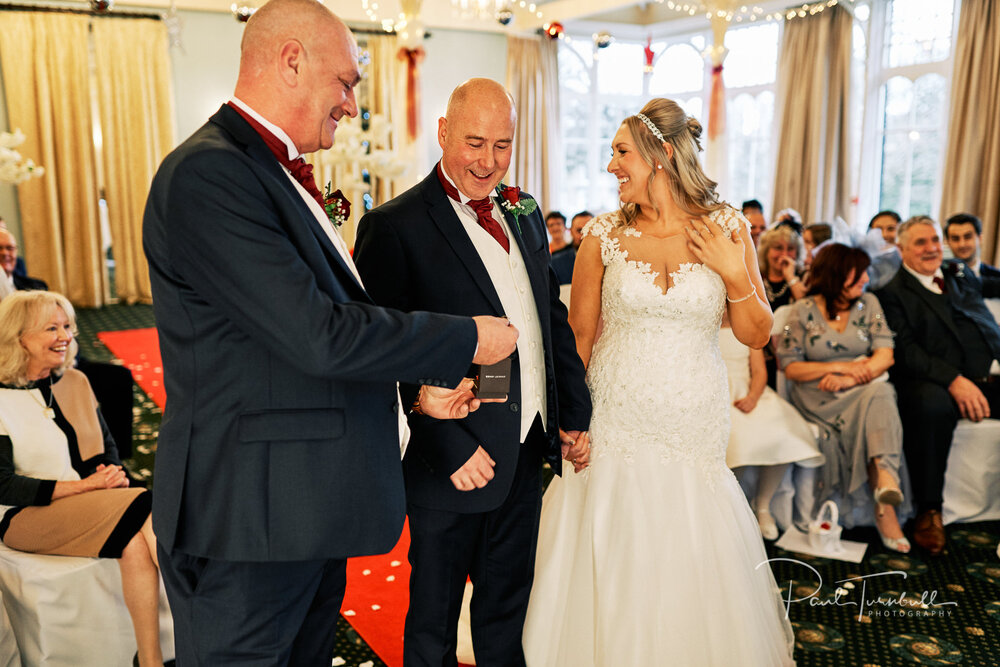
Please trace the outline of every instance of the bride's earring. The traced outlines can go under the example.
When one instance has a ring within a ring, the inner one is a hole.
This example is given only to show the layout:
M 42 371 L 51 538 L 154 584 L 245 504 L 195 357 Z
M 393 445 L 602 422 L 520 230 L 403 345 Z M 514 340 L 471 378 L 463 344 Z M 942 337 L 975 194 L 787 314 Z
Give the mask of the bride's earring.
M 662 170 L 663 169 L 663 165 L 661 164 L 657 164 L 657 168 L 658 170 Z

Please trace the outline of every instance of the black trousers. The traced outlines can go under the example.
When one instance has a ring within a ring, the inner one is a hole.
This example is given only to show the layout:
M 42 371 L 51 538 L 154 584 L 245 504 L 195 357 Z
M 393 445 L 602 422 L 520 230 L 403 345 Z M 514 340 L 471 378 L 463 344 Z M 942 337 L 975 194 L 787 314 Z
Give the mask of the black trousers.
M 240 562 L 200 558 L 177 552 L 169 553 L 158 545 L 159 562 L 173 617 L 178 667 L 213 667 L 227 665 L 253 667 L 329 667 L 333 658 L 337 622 L 346 584 L 346 560 L 326 560 L 267 562 Z
M 404 632 L 404 667 L 456 666 L 456 630 L 467 577 L 472 579 L 474 590 L 471 605 L 471 628 L 476 661 L 479 667 L 523 667 L 525 663 L 521 639 L 534 570 L 535 554 L 541 505 L 541 448 L 545 444 L 542 430 L 537 420 L 521 450 L 512 486 L 504 503 L 494 511 L 470 514 L 408 506 L 411 541 L 408 559 L 412 567 L 410 582 L 410 602 Z
M 904 432 L 904 451 L 912 486 L 917 513 L 929 510 L 942 510 L 942 495 L 947 461 L 956 425 L 962 414 L 945 386 L 925 381 L 901 381 L 896 384 L 899 410 Z M 1000 418 L 1000 383 L 977 384 L 989 402 L 991 418 Z

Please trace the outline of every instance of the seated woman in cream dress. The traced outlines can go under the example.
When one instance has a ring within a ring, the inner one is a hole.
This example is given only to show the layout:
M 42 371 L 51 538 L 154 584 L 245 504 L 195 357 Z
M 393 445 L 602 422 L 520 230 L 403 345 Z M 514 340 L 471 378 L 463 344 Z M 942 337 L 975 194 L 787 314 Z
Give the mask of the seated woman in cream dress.
M 824 459 L 817 446 L 811 428 L 795 408 L 785 401 L 767 385 L 767 374 L 763 350 L 749 348 L 737 340 L 728 324 L 721 328 L 719 341 L 720 351 L 727 368 L 731 405 L 731 429 L 725 462 L 732 470 L 753 466 L 758 468 L 758 479 L 756 493 L 751 503 L 763 537 L 769 540 L 777 539 L 779 533 L 777 525 L 770 511 L 771 501 L 791 462 L 808 469 L 822 465 Z
M 0 538 L 9 548 L 30 553 L 118 559 L 124 599 L 132 620 L 140 665 L 163 665 L 159 636 L 159 574 L 150 517 L 151 493 L 143 488 L 131 488 L 85 375 L 71 367 L 76 352 L 74 310 L 65 297 L 51 291 L 18 291 L 0 303 Z

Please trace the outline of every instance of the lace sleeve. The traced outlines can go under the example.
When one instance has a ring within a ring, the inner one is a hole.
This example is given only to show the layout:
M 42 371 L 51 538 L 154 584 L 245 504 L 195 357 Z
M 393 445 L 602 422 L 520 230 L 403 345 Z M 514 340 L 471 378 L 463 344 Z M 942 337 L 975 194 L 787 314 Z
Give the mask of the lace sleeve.
M 624 256 L 617 239 L 610 236 L 618 219 L 617 212 L 597 216 L 586 224 L 582 231 L 582 237 L 593 236 L 601 242 L 601 252 L 602 262 L 605 267 L 616 259 Z
M 894 334 L 889 327 L 885 319 L 881 305 L 877 297 L 871 293 L 864 293 L 861 298 L 866 304 L 868 311 L 868 331 L 870 339 L 870 345 L 872 350 L 883 348 L 894 349 Z
M 785 320 L 784 325 L 777 340 L 775 352 L 779 367 L 783 369 L 792 363 L 806 360 L 804 351 L 806 331 L 801 320 L 801 308 L 793 305 Z
M 741 229 L 746 229 L 749 233 L 750 227 L 750 223 L 742 213 L 731 206 L 726 205 L 710 214 L 710 219 L 717 223 L 728 234 Z

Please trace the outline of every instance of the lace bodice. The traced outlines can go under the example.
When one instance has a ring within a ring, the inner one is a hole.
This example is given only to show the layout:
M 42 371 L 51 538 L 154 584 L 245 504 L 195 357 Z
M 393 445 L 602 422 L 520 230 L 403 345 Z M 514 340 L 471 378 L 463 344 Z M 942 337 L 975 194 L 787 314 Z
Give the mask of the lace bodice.
M 617 212 L 592 219 L 583 232 L 600 240 L 604 272 L 601 300 L 602 329 L 591 358 L 587 376 L 594 404 L 591 432 L 594 457 L 613 455 L 632 460 L 639 448 L 655 448 L 663 462 L 684 460 L 702 467 L 710 479 L 727 472 L 725 454 L 729 436 L 729 394 L 725 368 L 719 350 L 719 328 L 725 304 L 725 286 L 720 276 L 700 262 L 671 260 L 666 253 L 690 260 L 684 238 L 646 239 L 635 228 L 620 226 Z M 736 210 L 726 207 L 709 216 L 729 233 L 748 223 Z

